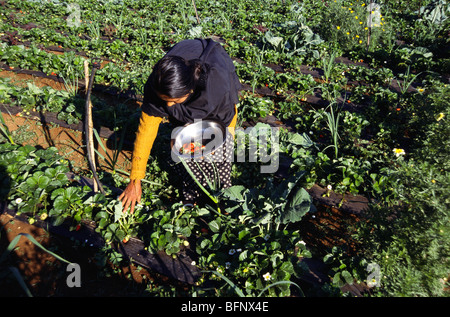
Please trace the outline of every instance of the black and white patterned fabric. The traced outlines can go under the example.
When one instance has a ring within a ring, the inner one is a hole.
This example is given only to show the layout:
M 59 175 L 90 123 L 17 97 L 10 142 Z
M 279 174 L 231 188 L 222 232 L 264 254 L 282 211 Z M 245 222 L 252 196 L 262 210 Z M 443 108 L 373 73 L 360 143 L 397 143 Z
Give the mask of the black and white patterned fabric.
M 234 153 L 234 137 L 229 133 L 227 133 L 226 141 L 221 147 L 212 153 L 200 159 L 185 159 L 186 164 L 196 178 L 203 187 L 210 192 L 212 192 L 216 189 L 224 189 L 232 186 L 231 181 L 231 174 L 232 160 Z M 203 190 L 202 190 L 187 170 L 182 162 L 175 163 L 173 160 L 170 160 L 176 174 L 179 175 L 184 202 L 197 202 L 204 194 Z M 212 183 L 213 188 L 209 187 Z

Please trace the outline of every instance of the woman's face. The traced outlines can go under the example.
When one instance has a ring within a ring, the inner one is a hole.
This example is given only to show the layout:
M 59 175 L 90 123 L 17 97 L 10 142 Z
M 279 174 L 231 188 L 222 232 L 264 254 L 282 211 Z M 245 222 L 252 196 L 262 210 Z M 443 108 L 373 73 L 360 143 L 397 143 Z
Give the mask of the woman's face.
M 172 98 L 164 95 L 158 94 L 158 96 L 161 100 L 165 101 L 168 107 L 170 107 L 178 103 L 182 103 L 188 98 L 189 94 L 186 94 L 186 95 L 179 98 Z

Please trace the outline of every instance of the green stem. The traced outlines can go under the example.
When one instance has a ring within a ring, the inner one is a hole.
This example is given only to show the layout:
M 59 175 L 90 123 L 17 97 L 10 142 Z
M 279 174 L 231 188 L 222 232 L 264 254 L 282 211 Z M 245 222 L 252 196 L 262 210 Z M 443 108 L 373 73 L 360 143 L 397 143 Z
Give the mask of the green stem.
M 220 207 L 218 206 L 218 202 L 217 198 L 210 194 L 209 192 L 197 179 L 187 164 L 184 160 L 181 160 L 182 163 L 187 171 L 196 183 L 209 198 L 217 205 L 217 209 L 220 214 Z

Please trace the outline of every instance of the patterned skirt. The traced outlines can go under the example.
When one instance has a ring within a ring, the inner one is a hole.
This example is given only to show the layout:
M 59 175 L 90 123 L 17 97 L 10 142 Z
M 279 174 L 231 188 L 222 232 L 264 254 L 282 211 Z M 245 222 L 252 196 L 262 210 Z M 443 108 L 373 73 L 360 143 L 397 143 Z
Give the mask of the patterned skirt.
M 205 189 L 211 193 L 221 189 L 227 188 L 232 186 L 231 181 L 231 174 L 232 160 L 234 153 L 234 137 L 228 132 L 226 139 L 223 145 L 212 153 L 200 159 L 184 159 L 185 165 L 181 162 L 174 162 L 171 158 L 170 165 L 174 168 L 174 172 L 179 176 L 184 202 L 197 202 L 206 196 L 202 188 L 198 186 L 197 182 L 199 182 Z M 197 180 L 196 182 L 193 177 Z

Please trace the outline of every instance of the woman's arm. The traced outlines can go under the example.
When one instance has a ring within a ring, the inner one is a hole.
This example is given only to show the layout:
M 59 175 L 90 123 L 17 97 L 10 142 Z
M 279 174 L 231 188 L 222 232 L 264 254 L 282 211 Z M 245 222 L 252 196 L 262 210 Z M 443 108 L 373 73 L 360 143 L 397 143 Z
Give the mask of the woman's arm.
M 146 115 L 143 111 L 142 113 L 134 145 L 132 160 L 132 166 L 130 176 L 130 182 L 124 191 L 119 197 L 118 199 L 122 201 L 124 212 L 130 207 L 130 212 L 133 213 L 136 202 L 140 204 L 142 192 L 141 185 L 141 179 L 145 178 L 145 173 L 149 155 L 158 131 L 159 125 L 163 118 Z
M 161 122 L 163 118 L 147 115 L 144 111 L 142 113 L 140 121 L 134 144 L 132 159 L 132 166 L 130 176 L 131 180 L 139 179 L 139 180 L 144 178 L 147 164 L 149 156 Z

